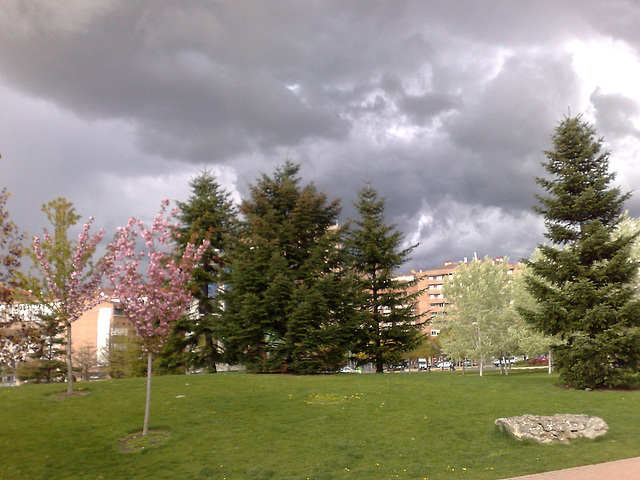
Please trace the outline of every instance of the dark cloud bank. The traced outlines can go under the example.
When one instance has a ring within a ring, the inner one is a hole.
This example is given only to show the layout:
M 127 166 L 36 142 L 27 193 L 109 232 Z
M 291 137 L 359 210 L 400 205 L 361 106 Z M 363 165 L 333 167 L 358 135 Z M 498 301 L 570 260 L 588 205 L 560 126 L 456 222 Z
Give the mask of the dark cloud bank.
M 569 41 L 617 40 L 637 54 L 640 40 L 636 27 L 640 9 L 634 2 L 617 1 L 513 2 L 428 2 L 144 1 L 84 0 L 60 7 L 45 1 L 4 0 L 0 6 L 0 88 L 4 104 L 0 118 L 1 182 L 13 192 L 10 210 L 17 223 L 36 234 L 44 223 L 38 206 L 60 194 L 73 201 L 82 215 L 95 215 L 97 224 L 112 229 L 131 215 L 150 215 L 163 196 L 184 200 L 188 194 L 188 178 L 204 168 L 216 170 L 221 181 L 240 198 L 260 173 L 270 173 L 287 158 L 303 164 L 302 175 L 333 198 L 341 196 L 345 219 L 354 215 L 351 203 L 367 179 L 387 198 L 387 218 L 406 234 L 407 242 L 420 243 L 409 268 L 428 267 L 474 254 L 517 258 L 530 255 L 537 242 L 543 242 L 541 220 L 531 212 L 535 191 L 534 176 L 542 174 L 540 164 L 554 126 L 569 110 L 586 112 L 614 151 L 618 145 L 628 155 L 630 142 L 639 141 L 637 92 L 610 93 L 598 88 L 583 95 L 584 82 L 572 63 Z M 640 177 L 625 173 L 634 157 L 623 155 L 618 161 L 624 171 L 620 182 L 637 188 Z M 634 197 L 627 205 L 634 216 L 640 215 L 640 201 Z

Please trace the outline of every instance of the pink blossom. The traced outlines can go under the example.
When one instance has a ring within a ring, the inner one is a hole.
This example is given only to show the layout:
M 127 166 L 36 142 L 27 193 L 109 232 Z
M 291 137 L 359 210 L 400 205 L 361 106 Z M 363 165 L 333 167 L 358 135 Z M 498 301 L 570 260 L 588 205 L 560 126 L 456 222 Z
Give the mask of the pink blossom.
M 144 342 L 145 350 L 152 353 L 159 352 L 177 320 L 185 314 L 191 300 L 191 294 L 185 289 L 192 271 L 210 243 L 204 242 L 197 250 L 193 244 L 188 244 L 182 256 L 177 260 L 171 247 L 173 228 L 165 214 L 169 201 L 163 201 L 160 212 L 156 217 L 150 230 L 134 217 L 130 219 L 126 226 L 118 229 L 117 238 L 108 248 L 108 253 L 104 261 L 104 268 L 108 278 L 114 289 L 114 296 L 120 300 L 124 312 L 131 323 L 136 333 Z M 144 241 L 144 249 L 136 253 L 136 242 L 138 236 Z M 142 273 L 139 268 L 146 264 L 146 272 Z
M 47 244 L 49 248 L 53 250 L 53 239 L 46 231 L 42 238 L 34 237 L 33 241 L 35 254 L 42 268 L 52 301 L 54 301 L 59 318 L 64 322 L 72 323 L 80 317 L 82 313 L 92 308 L 99 303 L 100 298 L 96 293 L 100 285 L 102 272 L 96 268 L 87 278 L 85 270 L 92 254 L 104 235 L 104 229 L 90 237 L 89 232 L 94 217 L 90 217 L 78 237 L 77 247 L 72 259 L 72 267 L 68 278 L 60 278 L 61 273 L 45 258 L 43 244 Z

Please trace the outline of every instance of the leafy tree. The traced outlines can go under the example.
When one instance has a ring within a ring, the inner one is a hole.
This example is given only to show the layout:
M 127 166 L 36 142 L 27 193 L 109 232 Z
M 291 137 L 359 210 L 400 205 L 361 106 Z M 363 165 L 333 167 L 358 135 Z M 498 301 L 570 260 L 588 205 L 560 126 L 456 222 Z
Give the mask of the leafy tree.
M 640 231 L 640 218 L 635 218 L 629 217 L 626 211 L 622 219 L 618 225 L 614 233 L 614 238 L 617 238 L 621 236 L 632 236 L 634 239 L 631 245 L 631 250 L 630 257 L 632 261 L 640 264 L 640 238 L 634 235 Z M 635 283 L 636 295 L 640 295 L 640 276 L 637 276 Z
M 97 353 L 98 355 L 97 349 L 91 345 L 84 344 L 74 352 L 74 362 L 77 367 L 76 369 L 84 381 L 90 381 L 92 373 L 95 373 L 98 366 Z
M 447 313 L 435 321 L 442 324 L 440 339 L 443 352 L 456 358 L 464 356 L 479 360 L 479 374 L 483 376 L 484 362 L 494 355 L 505 355 L 505 343 L 503 338 L 509 326 L 513 323 L 515 315 L 510 308 L 512 300 L 508 262 L 496 262 L 486 257 L 481 261 L 477 260 L 457 266 L 451 282 L 444 282 L 442 294 L 452 306 Z
M 441 353 L 441 347 L 439 337 L 435 336 L 427 336 L 429 335 L 423 337 L 419 344 L 412 350 L 406 353 L 404 358 L 409 358 L 413 359 L 418 358 L 426 358 L 431 365 L 433 357 L 439 357 Z
M 19 286 L 16 274 L 21 265 L 21 258 L 23 254 L 23 244 L 25 233 L 21 232 L 12 220 L 10 220 L 6 205 L 11 194 L 5 189 L 0 190 L 0 303 L 5 304 L 10 303 L 15 289 Z
M 629 385 L 637 381 L 637 372 L 640 361 L 640 301 L 635 295 L 638 264 L 630 260 L 631 246 L 638 233 L 613 235 L 621 219 L 623 203 L 629 196 L 610 186 L 616 175 L 609 172 L 609 151 L 602 151 L 602 140 L 595 137 L 595 130 L 579 117 L 563 119 L 553 135 L 553 150 L 545 152 L 548 161 L 542 164 L 551 178 L 537 178 L 536 182 L 547 192 L 547 196 L 538 196 L 541 205 L 534 209 L 544 216 L 547 229 L 545 235 L 553 245 L 539 245 L 541 258 L 528 262 L 532 274 L 527 277 L 527 287 L 539 306 L 535 309 L 520 308 L 521 313 L 530 324 L 547 335 L 558 335 L 565 343 L 555 348 L 557 369 L 562 379 L 569 385 L 576 388 Z
M 359 220 L 352 221 L 356 227 L 349 230 L 346 243 L 351 265 L 358 279 L 360 295 L 357 301 L 362 314 L 353 350 L 360 363 L 375 363 L 377 373 L 382 373 L 384 365 L 399 363 L 403 358 L 403 354 L 417 347 L 422 337 L 421 332 L 423 325 L 416 311 L 417 298 L 422 292 L 415 289 L 416 280 L 399 279 L 395 276 L 396 270 L 404 263 L 415 246 L 400 250 L 403 239 L 402 233 L 395 230 L 395 225 L 387 225 L 384 218 L 385 200 L 378 197 L 378 193 L 369 183 L 358 192 L 358 200 L 354 204 L 360 216 Z
M 553 373 L 553 362 L 552 349 L 557 345 L 561 344 L 562 340 L 557 336 L 548 336 L 536 329 L 518 314 L 519 320 L 511 329 L 511 334 L 514 338 L 517 345 L 517 353 L 525 355 L 527 357 L 533 357 L 541 355 L 548 355 L 549 365 L 549 373 Z M 512 289 L 514 301 L 512 307 L 519 313 L 521 309 L 538 310 L 538 304 L 535 299 L 531 296 L 527 286 L 527 278 L 533 274 L 530 267 L 524 264 L 521 266 L 521 274 L 515 276 L 512 280 Z M 529 260 L 541 259 L 539 249 L 536 249 Z
M 224 294 L 225 306 L 222 327 L 222 334 L 229 361 L 241 361 L 251 370 L 259 372 L 288 372 L 309 373 L 338 369 L 345 362 L 354 328 L 351 302 L 354 285 L 352 275 L 344 269 L 344 255 L 340 246 L 341 229 L 335 227 L 340 205 L 337 200 L 327 203 L 326 195 L 317 191 L 313 184 L 302 187 L 298 175 L 300 166 L 288 161 L 271 176 L 264 175 L 250 188 L 251 196 L 239 208 L 243 216 L 236 242 L 230 256 L 229 290 Z
M 102 266 L 114 290 L 114 296 L 120 300 L 124 313 L 132 325 L 137 335 L 143 342 L 143 349 L 147 354 L 147 389 L 144 422 L 142 435 L 147 435 L 149 422 L 153 355 L 159 355 L 166 339 L 171 332 L 176 321 L 190 308 L 191 294 L 186 288 L 190 278 L 190 273 L 208 246 L 208 241 L 204 241 L 197 250 L 193 243 L 188 243 L 181 257 L 176 258 L 172 240 L 177 226 L 172 226 L 164 215 L 169 202 L 165 200 L 151 227 L 147 229 L 142 222 L 132 217 L 125 227 L 120 227 L 113 242 L 108 247 Z M 137 250 L 137 240 L 139 236 L 144 242 L 144 250 Z M 144 259 L 147 266 L 144 274 L 140 271 Z
M 23 243 L 25 234 L 21 232 L 10 218 L 7 209 L 7 204 L 10 194 L 6 189 L 1 189 L 0 194 L 0 323 L 0 367 L 4 365 L 14 367 L 17 362 L 24 360 L 29 349 L 27 338 L 27 325 L 18 321 L 22 318 L 15 316 L 10 306 L 14 302 L 16 290 L 19 286 L 19 279 L 17 272 L 21 265 L 21 259 L 23 255 Z
M 223 282 L 225 256 L 226 258 L 230 236 L 234 233 L 237 224 L 235 208 L 231 202 L 229 194 L 216 182 L 216 178 L 209 171 L 205 171 L 190 182 L 192 194 L 186 202 L 178 202 L 180 226 L 176 240 L 179 255 L 183 254 L 189 242 L 199 244 L 206 239 L 211 243 L 200 261 L 191 273 L 190 289 L 198 303 L 198 311 L 196 315 L 182 317 L 177 323 L 166 345 L 164 363 L 204 369 L 210 372 L 216 372 L 216 362 L 222 360 L 222 354 L 219 350 L 216 331 L 222 309 L 220 298 L 217 294 Z
M 112 330 L 109 339 L 109 343 L 101 350 L 101 355 L 106 359 L 107 367 L 106 371 L 110 378 L 119 378 L 138 377 L 146 375 L 147 371 L 147 361 L 142 348 L 142 343 L 138 337 L 129 335 L 129 333 L 118 330 Z
M 53 237 L 45 230 L 42 239 L 34 236 L 33 251 L 42 273 L 46 287 L 40 291 L 40 299 L 46 302 L 56 318 L 66 328 L 67 344 L 66 352 L 67 362 L 67 394 L 73 393 L 73 379 L 71 325 L 85 312 L 99 303 L 100 297 L 96 294 L 101 282 L 101 270 L 91 268 L 91 258 L 104 234 L 102 230 L 90 237 L 89 232 L 93 219 L 89 219 L 79 235 L 75 249 L 67 236 L 68 228 L 79 220 L 72 205 L 63 198 L 58 198 L 42 207 L 54 228 Z

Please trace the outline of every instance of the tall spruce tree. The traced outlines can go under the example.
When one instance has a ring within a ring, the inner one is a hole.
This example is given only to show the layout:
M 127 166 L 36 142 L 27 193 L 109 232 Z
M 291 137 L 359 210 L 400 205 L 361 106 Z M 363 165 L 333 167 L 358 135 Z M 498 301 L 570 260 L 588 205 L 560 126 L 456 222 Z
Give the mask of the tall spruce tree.
M 421 332 L 423 324 L 416 312 L 417 297 L 423 292 L 415 288 L 416 282 L 396 277 L 397 270 L 408 258 L 415 246 L 400 250 L 403 239 L 402 233 L 395 230 L 395 225 L 387 225 L 384 218 L 385 200 L 378 197 L 378 192 L 368 183 L 358 194 L 358 200 L 354 204 L 360 216 L 359 220 L 351 221 L 356 225 L 348 233 L 346 244 L 350 259 L 350 263 L 358 279 L 360 296 L 359 303 L 362 315 L 353 351 L 360 363 L 375 363 L 377 373 L 382 373 L 385 365 L 398 363 L 403 359 L 403 354 L 417 347 L 422 337 Z
M 224 342 L 230 361 L 239 361 L 253 371 L 311 373 L 336 370 L 345 362 L 353 332 L 352 292 L 354 285 L 350 272 L 344 269 L 344 255 L 340 243 L 341 230 L 335 225 L 340 210 L 338 199 L 328 203 L 325 194 L 318 191 L 312 183 L 302 187 L 298 175 L 300 166 L 288 161 L 271 176 L 263 175 L 250 189 L 250 198 L 241 203 L 240 212 L 243 216 L 237 242 L 230 256 L 230 279 L 228 291 L 224 294 L 225 308 L 223 319 Z
M 230 239 L 237 227 L 236 210 L 228 192 L 220 186 L 215 177 L 210 171 L 204 171 L 190 182 L 191 195 L 186 202 L 178 202 L 180 227 L 175 238 L 179 257 L 183 254 L 189 242 L 200 245 L 205 240 L 209 240 L 210 244 L 199 263 L 191 272 L 192 279 L 189 285 L 192 294 L 198 305 L 198 311 L 177 321 L 173 332 L 165 345 L 161 367 L 170 368 L 181 366 L 188 368 L 202 368 L 211 373 L 216 372 L 216 363 L 223 359 L 219 346 L 217 330 L 222 309 L 222 305 L 218 292 L 222 287 L 224 272 L 224 265 Z
M 630 260 L 630 247 L 638 232 L 630 235 L 613 235 L 622 215 L 623 202 L 630 196 L 610 186 L 616 175 L 609 172 L 609 151 L 602 151 L 602 140 L 595 137 L 595 130 L 579 116 L 561 121 L 552 138 L 554 149 L 544 153 L 549 160 L 542 164 L 552 178 L 537 178 L 536 182 L 546 190 L 548 196 L 538 196 L 541 205 L 534 209 L 544 215 L 547 231 L 545 235 L 553 244 L 539 246 L 540 257 L 528 262 L 531 272 L 526 279 L 528 289 L 537 302 L 536 309 L 521 308 L 520 312 L 529 323 L 547 335 L 559 335 L 564 342 L 556 347 L 556 365 L 562 379 L 574 388 L 623 386 L 636 382 L 640 355 L 640 302 L 634 296 L 634 286 L 639 264 Z

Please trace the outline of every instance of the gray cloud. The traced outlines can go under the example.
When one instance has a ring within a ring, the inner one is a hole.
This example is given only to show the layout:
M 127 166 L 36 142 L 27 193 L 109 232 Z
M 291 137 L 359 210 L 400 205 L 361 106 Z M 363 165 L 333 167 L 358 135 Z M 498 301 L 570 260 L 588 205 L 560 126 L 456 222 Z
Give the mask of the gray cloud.
M 640 106 L 637 101 L 626 97 L 620 94 L 603 94 L 598 87 L 591 96 L 590 100 L 595 109 L 596 120 L 602 134 L 606 134 L 609 137 L 616 137 L 630 135 L 640 138 L 640 130 L 634 126 L 632 119 L 640 113 Z

